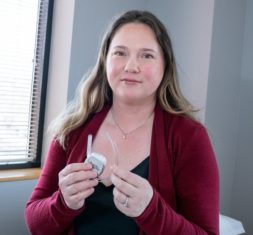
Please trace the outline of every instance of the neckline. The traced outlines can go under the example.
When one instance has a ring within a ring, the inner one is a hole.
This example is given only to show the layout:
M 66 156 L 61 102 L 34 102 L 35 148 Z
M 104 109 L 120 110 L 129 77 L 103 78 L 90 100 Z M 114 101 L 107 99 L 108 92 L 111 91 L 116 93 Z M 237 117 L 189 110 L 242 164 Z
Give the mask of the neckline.
M 148 162 L 149 156 L 148 156 L 144 159 L 132 169 L 129 171 L 133 173 L 136 172 L 137 169 L 145 163 L 146 163 L 147 160 Z
M 152 116 L 154 113 L 154 108 L 152 111 L 141 124 L 137 126 L 129 131 L 126 132 L 119 124 L 116 117 L 115 116 L 114 112 L 112 107 L 111 107 L 108 113 L 110 113 L 110 114 L 115 125 L 121 133 L 122 134 L 122 138 L 126 140 L 129 135 L 130 135 L 139 129 L 140 129 L 146 125 L 148 121 Z

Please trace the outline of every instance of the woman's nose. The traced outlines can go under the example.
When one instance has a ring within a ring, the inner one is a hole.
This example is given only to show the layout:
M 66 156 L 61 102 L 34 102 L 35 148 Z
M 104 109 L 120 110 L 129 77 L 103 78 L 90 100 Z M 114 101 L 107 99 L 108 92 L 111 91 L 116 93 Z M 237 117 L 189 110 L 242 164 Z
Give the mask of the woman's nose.
M 137 60 L 137 58 L 129 57 L 126 63 L 124 70 L 125 72 L 138 73 L 140 71 L 139 64 Z

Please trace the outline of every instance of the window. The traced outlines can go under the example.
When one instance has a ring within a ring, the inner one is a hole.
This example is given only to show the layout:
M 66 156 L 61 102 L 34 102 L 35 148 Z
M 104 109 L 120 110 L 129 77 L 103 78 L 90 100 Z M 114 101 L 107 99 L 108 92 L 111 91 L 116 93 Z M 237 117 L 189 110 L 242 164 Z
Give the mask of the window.
M 40 166 L 40 157 L 42 141 L 45 102 L 49 54 L 53 4 L 53 0 L 0 0 L 0 27 L 1 31 L 0 44 L 0 168 L 17 168 L 36 167 Z

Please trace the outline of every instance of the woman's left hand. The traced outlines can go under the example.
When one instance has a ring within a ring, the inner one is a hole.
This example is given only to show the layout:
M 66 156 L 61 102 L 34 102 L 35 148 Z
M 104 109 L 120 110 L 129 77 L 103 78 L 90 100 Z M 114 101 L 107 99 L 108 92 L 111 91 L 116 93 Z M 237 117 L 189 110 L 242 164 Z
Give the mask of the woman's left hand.
M 142 213 L 151 201 L 153 195 L 153 191 L 152 187 L 149 182 L 145 179 L 131 172 L 116 166 L 113 166 L 112 169 L 111 180 L 115 187 L 114 186 L 113 194 L 114 198 L 114 202 L 117 208 L 123 213 L 128 216 L 132 217 L 136 217 L 142 214 Z

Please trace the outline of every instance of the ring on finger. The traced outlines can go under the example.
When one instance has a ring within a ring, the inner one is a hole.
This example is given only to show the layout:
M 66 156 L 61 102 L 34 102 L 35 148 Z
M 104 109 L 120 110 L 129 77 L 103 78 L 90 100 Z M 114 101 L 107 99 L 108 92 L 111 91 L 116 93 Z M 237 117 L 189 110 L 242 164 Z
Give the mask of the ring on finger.
M 123 204 L 124 207 L 128 207 L 128 202 L 129 198 L 126 194 L 126 198 Z

